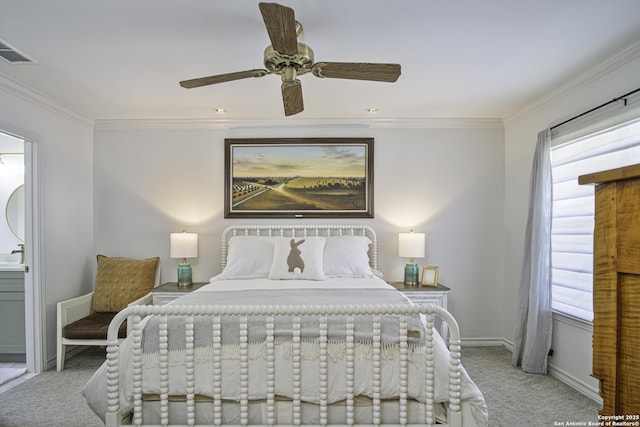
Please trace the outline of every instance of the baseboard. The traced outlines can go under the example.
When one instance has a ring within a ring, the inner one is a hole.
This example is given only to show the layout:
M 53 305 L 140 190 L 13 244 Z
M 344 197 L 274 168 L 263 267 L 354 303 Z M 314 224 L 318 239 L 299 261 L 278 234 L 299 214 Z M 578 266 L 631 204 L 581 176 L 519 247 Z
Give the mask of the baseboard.
M 598 391 L 582 381 L 579 380 L 565 371 L 558 368 L 551 364 L 548 364 L 548 375 L 553 377 L 584 395 L 590 398 L 598 403 L 602 406 L 602 399 L 599 394 Z
M 480 337 L 476 337 L 472 338 L 461 338 L 461 345 L 464 346 L 505 346 L 505 340 L 502 338 Z
M 509 351 L 513 352 L 513 348 L 514 348 L 513 344 L 514 343 L 506 339 L 503 339 L 503 344 Z
M 75 356 L 90 347 L 86 346 L 67 346 L 65 353 L 65 361 Z M 57 363 L 56 356 L 52 357 L 47 360 L 47 365 L 45 370 L 51 369 L 57 367 Z

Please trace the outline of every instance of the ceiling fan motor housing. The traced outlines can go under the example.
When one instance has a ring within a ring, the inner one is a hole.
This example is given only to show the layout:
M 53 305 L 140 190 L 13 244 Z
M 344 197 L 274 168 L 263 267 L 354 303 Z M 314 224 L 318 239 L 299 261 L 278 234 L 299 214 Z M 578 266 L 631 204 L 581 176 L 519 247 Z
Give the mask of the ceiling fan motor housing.
M 271 73 L 279 74 L 284 76 L 285 70 L 293 67 L 296 71 L 297 76 L 310 72 L 314 63 L 314 55 L 313 51 L 310 47 L 303 43 L 297 42 L 298 52 L 294 55 L 285 55 L 278 52 L 270 45 L 265 49 L 264 56 L 264 64 L 266 69 Z

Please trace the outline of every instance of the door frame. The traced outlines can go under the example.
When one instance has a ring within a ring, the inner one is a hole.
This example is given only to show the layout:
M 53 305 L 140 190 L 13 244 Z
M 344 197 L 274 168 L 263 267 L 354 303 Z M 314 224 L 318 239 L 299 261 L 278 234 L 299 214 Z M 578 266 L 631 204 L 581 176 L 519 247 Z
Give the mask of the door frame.
M 26 363 L 28 372 L 38 373 L 46 369 L 45 339 L 46 324 L 45 307 L 42 286 L 41 237 L 40 217 L 41 198 L 38 183 L 39 179 L 38 146 L 37 141 L 24 137 L 25 165 L 25 266 L 25 331 Z
M 39 185 L 40 167 L 38 156 L 38 143 L 42 138 L 32 133 L 0 121 L 0 131 L 22 140 L 24 145 L 25 179 L 25 255 L 25 295 L 24 299 L 25 311 L 25 347 L 26 365 L 28 372 L 39 373 L 47 368 L 46 351 L 46 307 L 44 301 L 42 281 L 43 274 L 42 235 L 41 219 L 43 219 L 41 201 L 41 190 Z

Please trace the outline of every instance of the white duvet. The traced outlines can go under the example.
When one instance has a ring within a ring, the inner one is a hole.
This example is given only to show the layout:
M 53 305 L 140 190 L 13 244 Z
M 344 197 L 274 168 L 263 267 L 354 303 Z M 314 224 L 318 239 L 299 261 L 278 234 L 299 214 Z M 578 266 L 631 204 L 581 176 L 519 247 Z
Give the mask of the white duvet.
M 218 280 L 214 277 L 211 283 L 171 303 L 178 306 L 192 303 L 203 304 L 208 300 L 215 300 L 218 292 L 247 291 L 248 295 L 255 294 L 257 290 L 316 289 L 320 288 L 334 290 L 339 304 L 356 303 L 340 299 L 340 290 L 394 289 L 378 277 L 357 279 L 335 278 L 322 281 L 253 279 L 247 280 Z M 487 426 L 487 408 L 482 394 L 462 367 L 461 387 L 463 426 Z M 302 398 L 304 402 L 318 403 L 320 399 L 317 374 L 318 370 L 317 346 L 312 342 L 303 342 L 302 380 Z M 346 376 L 344 358 L 344 346 L 340 343 L 330 343 L 329 348 L 331 377 L 329 381 L 329 403 L 342 401 L 345 397 L 344 380 Z M 224 345 L 222 367 L 223 374 L 222 387 L 223 398 L 237 400 L 240 395 L 238 376 L 238 345 Z M 436 373 L 435 402 L 444 402 L 448 400 L 448 376 L 449 354 L 444 342 L 436 332 L 434 339 Z M 399 389 L 398 352 L 394 346 L 384 347 L 382 367 L 383 385 L 381 392 L 383 398 L 395 398 Z M 94 375 L 84 387 L 83 393 L 93 411 L 103 419 L 106 411 L 106 363 Z M 120 402 L 123 413 L 131 412 L 133 391 L 131 379 L 132 374 L 130 342 L 126 339 L 120 349 L 121 366 L 120 379 Z M 281 342 L 276 345 L 276 394 L 280 396 L 291 396 L 290 343 Z M 370 346 L 364 342 L 356 345 L 356 364 L 359 360 L 368 362 L 357 365 L 355 380 L 355 395 L 371 396 Z M 170 395 L 183 395 L 186 391 L 184 359 L 184 350 L 171 350 L 169 354 Z M 424 402 L 423 351 L 412 349 L 409 380 L 409 397 Z M 159 392 L 158 353 L 144 353 L 143 393 L 154 394 Z M 205 346 L 195 348 L 196 378 L 212 378 L 211 349 Z M 264 343 L 250 343 L 249 348 L 250 359 L 249 372 L 265 372 Z M 252 376 L 248 399 L 254 400 L 263 399 L 266 394 L 266 381 L 264 376 Z M 213 381 L 196 381 L 196 394 L 213 396 Z M 304 372 L 314 373 L 307 376 Z

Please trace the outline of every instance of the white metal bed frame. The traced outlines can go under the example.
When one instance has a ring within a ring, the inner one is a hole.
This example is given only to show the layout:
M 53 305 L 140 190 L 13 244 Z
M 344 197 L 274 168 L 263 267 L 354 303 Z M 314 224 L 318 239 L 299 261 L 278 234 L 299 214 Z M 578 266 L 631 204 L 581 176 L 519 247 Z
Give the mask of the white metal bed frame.
M 462 427 L 462 419 L 460 403 L 461 389 L 460 358 L 460 337 L 458 325 L 452 315 L 440 307 L 423 304 L 417 305 L 250 306 L 131 306 L 120 312 L 109 326 L 107 356 L 107 393 L 108 405 L 105 421 L 107 427 L 122 426 L 123 418 L 120 403 L 118 326 L 127 318 L 131 323 L 133 350 L 133 409 L 132 424 L 143 426 L 142 411 L 142 331 L 141 320 L 147 315 L 159 315 L 160 383 L 160 425 L 169 425 L 169 396 L 167 316 L 184 316 L 186 338 L 186 417 L 180 425 L 196 426 L 196 418 L 193 331 L 195 316 L 205 316 L 211 320 L 213 328 L 213 360 L 214 384 L 220 384 L 222 376 L 221 361 L 221 319 L 226 316 L 239 317 L 240 369 L 240 397 L 239 401 L 240 425 L 249 425 L 249 393 L 248 344 L 249 317 L 265 316 L 266 338 L 267 425 L 301 425 L 301 388 L 302 380 L 300 339 L 301 319 L 307 316 L 319 317 L 319 363 L 318 378 L 320 401 L 319 407 L 320 425 L 328 425 L 327 385 L 328 381 L 327 357 L 328 316 L 346 316 L 346 418 L 343 425 L 361 425 L 354 422 L 355 395 L 354 391 L 354 319 L 358 316 L 370 316 L 373 331 L 371 360 L 373 392 L 371 407 L 374 425 L 381 425 L 381 334 L 380 315 L 398 315 L 400 320 L 400 397 L 398 403 L 399 421 L 393 425 L 423 426 L 435 424 L 434 405 L 434 369 L 433 344 L 434 314 L 439 316 L 449 325 L 449 394 L 446 427 Z M 424 314 L 426 319 L 426 335 L 424 424 L 408 424 L 408 356 L 407 315 Z M 285 424 L 275 420 L 275 381 L 276 375 L 274 359 L 274 318 L 285 315 L 293 317 L 292 340 L 292 376 L 293 382 L 292 419 Z M 295 225 L 277 226 L 253 225 L 228 227 L 223 234 L 222 249 L 223 266 L 226 260 L 226 243 L 231 236 L 240 234 L 279 235 L 298 232 L 304 235 L 365 235 L 372 240 L 370 252 L 372 267 L 376 267 L 377 245 L 375 232 L 367 226 L 344 226 L 330 225 L 308 226 Z M 222 403 L 221 388 L 214 385 L 213 406 L 214 425 L 229 425 L 222 422 Z

